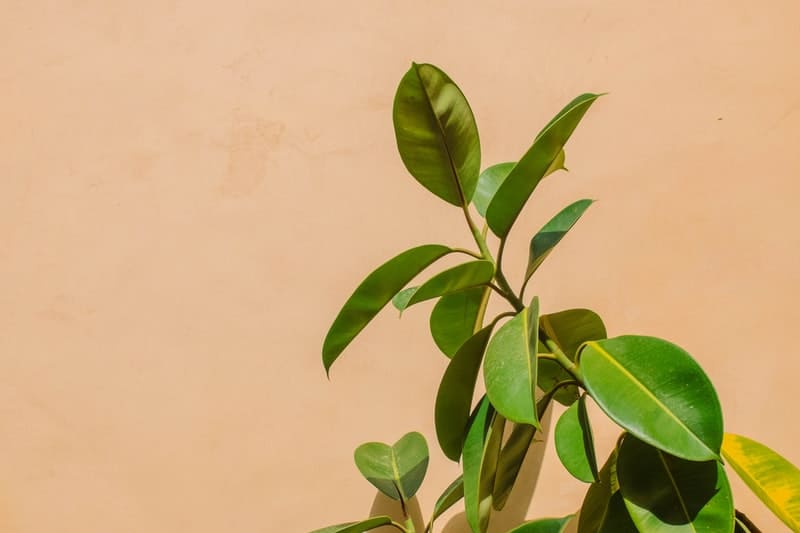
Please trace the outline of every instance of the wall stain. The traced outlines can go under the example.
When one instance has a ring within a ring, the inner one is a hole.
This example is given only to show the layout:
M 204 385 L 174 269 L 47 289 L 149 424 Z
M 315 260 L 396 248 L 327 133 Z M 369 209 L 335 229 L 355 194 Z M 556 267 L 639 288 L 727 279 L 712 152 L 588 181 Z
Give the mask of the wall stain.
M 228 162 L 225 177 L 221 183 L 219 191 L 222 196 L 239 197 L 251 194 L 265 178 L 267 166 L 270 154 L 275 151 L 282 141 L 286 125 L 277 121 L 269 121 L 253 115 L 246 114 L 237 110 L 233 119 L 229 136 L 228 153 Z

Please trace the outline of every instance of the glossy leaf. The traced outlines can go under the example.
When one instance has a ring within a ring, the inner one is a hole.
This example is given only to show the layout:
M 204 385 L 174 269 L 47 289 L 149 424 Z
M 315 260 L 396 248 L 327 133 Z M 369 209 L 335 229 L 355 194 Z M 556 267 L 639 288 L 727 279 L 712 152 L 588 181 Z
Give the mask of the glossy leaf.
M 626 435 L 619 449 L 617 472 L 621 493 L 630 515 L 639 530 L 656 533 L 687 532 L 734 533 L 734 509 L 731 491 L 722 465 L 716 460 L 700 462 L 690 461 L 670 455 L 630 435 Z
M 723 456 L 728 463 L 755 494 L 766 504 L 775 515 L 794 531 L 800 531 L 800 469 L 780 455 L 766 446 L 749 438 L 732 434 L 725 434 L 722 449 Z
M 448 458 L 458 462 L 460 458 L 469 422 L 473 396 L 478 374 L 485 349 L 491 335 L 492 325 L 482 329 L 470 338 L 453 357 L 443 375 L 438 391 L 435 406 L 435 422 L 437 437 L 442 450 Z
M 494 275 L 494 266 L 492 262 L 483 260 L 477 260 L 461 264 L 448 269 L 434 276 L 421 285 L 409 298 L 405 303 L 405 307 L 399 308 L 402 310 L 417 303 L 470 288 L 487 285 L 492 279 Z
M 529 279 L 561 240 L 593 202 L 593 200 L 583 199 L 573 203 L 562 210 L 549 221 L 535 234 L 530 243 L 529 250 L 529 258 L 525 276 L 525 282 Z
M 678 457 L 695 461 L 717 459 L 722 441 L 723 429 L 721 409 L 717 395 L 709 379 L 695 360 L 678 346 L 658 338 L 642 336 L 622 336 L 605 340 L 587 342 L 580 351 L 579 360 L 586 388 L 595 401 L 608 416 L 633 435 L 658 448 Z
M 463 468 L 465 511 L 467 521 L 474 533 L 485 533 L 492 508 L 492 492 L 505 421 L 492 407 L 488 398 L 484 397 L 478 405 L 472 418 L 463 449 Z
M 607 334 L 602 319 L 593 311 L 586 309 L 570 309 L 558 312 L 542 315 L 540 319 L 540 328 L 565 354 L 569 359 L 574 361 L 578 349 L 585 341 L 606 339 Z M 556 361 L 539 358 L 537 379 L 539 387 L 544 391 L 548 391 L 561 382 L 572 379 L 571 375 Z M 555 400 L 566 406 L 572 405 L 579 398 L 579 390 L 577 386 L 566 386 L 558 390 L 555 395 Z
M 569 515 L 562 518 L 548 518 L 531 521 L 523 524 L 510 531 L 509 533 L 563 533 L 569 523 L 574 517 L 574 515 Z
M 570 406 L 560 417 L 555 427 L 555 444 L 558 457 L 568 472 L 579 480 L 589 483 L 596 481 L 598 475 L 593 437 L 586 407 L 586 394 L 580 397 L 579 401 Z
M 329 372 L 331 366 L 347 346 L 358 334 L 391 299 L 398 292 L 423 270 L 438 259 L 451 252 L 449 247 L 438 245 L 423 245 L 408 250 L 394 257 L 373 271 L 356 289 L 346 302 L 334 321 L 325 339 L 323 346 L 323 361 L 326 372 Z
M 531 147 L 511 170 L 496 192 L 487 209 L 486 220 L 493 233 L 502 238 L 506 236 L 533 191 L 551 167 L 587 110 L 600 95 L 584 94 L 571 101 L 539 134 Z
M 488 397 L 497 410 L 506 418 L 514 422 L 530 424 L 540 428 L 534 397 L 537 375 L 538 316 L 539 309 L 538 300 L 535 296 L 530 306 L 519 313 L 499 329 L 488 345 L 484 362 L 484 377 Z
M 464 497 L 464 487 L 463 476 L 460 476 L 450 484 L 440 496 L 435 503 L 432 515 L 429 524 L 431 531 L 433 528 L 433 522 L 456 503 Z
M 459 88 L 444 72 L 432 65 L 414 63 L 399 84 L 394 100 L 393 119 L 398 148 L 402 160 L 409 172 L 427 189 L 449 203 L 460 206 L 468 204 L 474 194 L 480 169 L 480 144 L 476 123 L 468 102 Z
M 490 295 L 491 289 L 487 287 L 476 287 L 442 296 L 434 307 L 430 317 L 430 328 L 432 336 L 435 342 L 445 355 L 452 357 L 458 350 L 481 326 L 483 312 Z
M 494 165 L 487 168 L 481 173 L 478 179 L 478 184 L 473 199 L 473 203 L 480 214 L 485 218 L 488 207 L 496 192 L 511 170 L 517 164 L 514 162 L 507 162 Z M 545 173 L 545 177 L 553 172 L 563 169 L 566 170 L 564 166 L 565 160 L 565 154 L 562 149 L 559 154 Z
M 352 522 L 331 526 L 313 531 L 312 533 L 360 533 L 368 531 L 384 525 L 388 525 L 392 523 L 392 519 L 387 516 L 377 516 L 358 522 Z
M 428 466 L 429 454 L 427 444 L 424 437 L 420 433 L 412 432 L 405 435 L 392 446 L 378 442 L 372 442 L 363 444 L 356 449 L 354 456 L 356 464 L 363 476 L 379 490 L 387 496 L 393 499 L 406 502 L 415 495 L 423 480 Z
M 616 473 L 617 465 L 617 451 L 614 449 L 599 473 L 598 480 L 590 485 L 583 502 L 579 514 L 578 533 L 638 533 L 638 529 L 634 525 L 626 508 L 620 492 Z

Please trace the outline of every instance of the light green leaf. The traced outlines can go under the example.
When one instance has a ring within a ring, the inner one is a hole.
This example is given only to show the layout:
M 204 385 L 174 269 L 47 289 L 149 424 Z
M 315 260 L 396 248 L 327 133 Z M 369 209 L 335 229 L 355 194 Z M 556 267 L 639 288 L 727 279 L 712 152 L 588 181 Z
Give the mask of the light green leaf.
M 538 298 L 535 296 L 530 306 L 519 313 L 499 329 L 488 345 L 484 362 L 484 377 L 488 397 L 497 410 L 506 418 L 514 422 L 530 424 L 540 428 L 534 398 L 537 376 L 538 315 L 539 309 Z
M 586 394 L 580 397 L 579 401 L 573 404 L 563 413 L 556 424 L 555 433 L 555 443 L 558 456 L 567 471 L 579 480 L 589 483 L 596 481 L 598 476 L 593 437 L 586 407 Z
M 330 371 L 331 366 L 347 346 L 358 334 L 391 299 L 399 291 L 424 269 L 438 259 L 453 251 L 450 247 L 439 245 L 423 245 L 408 250 L 394 257 L 379 267 L 364 279 L 344 305 L 332 325 L 324 341 L 322 357 L 326 372 Z
M 446 74 L 433 65 L 415 63 L 401 80 L 394 99 L 393 118 L 398 148 L 402 160 L 409 172 L 427 189 L 449 203 L 459 206 L 468 205 L 474 193 L 480 169 L 480 145 L 477 127 L 472 111 L 462 92 Z
M 642 336 L 622 336 L 606 340 L 586 342 L 578 355 L 586 389 L 603 411 L 613 420 L 636 437 L 668 453 L 692 461 L 718 459 L 723 433 L 723 424 L 720 404 L 712 384 L 697 362 L 678 346 L 658 338 Z
M 561 240 L 593 202 L 593 200 L 583 199 L 573 203 L 562 210 L 543 226 L 531 240 L 529 250 L 529 259 L 525 276 L 525 282 L 529 279 Z
M 435 503 L 432 516 L 429 522 L 430 530 L 433 531 L 433 522 L 451 507 L 464 497 L 464 487 L 463 476 L 460 476 L 450 484 L 440 496 Z
M 492 290 L 487 287 L 475 287 L 442 296 L 434 307 L 430 317 L 430 328 L 432 336 L 435 342 L 445 355 L 452 357 L 458 350 L 481 326 L 484 310 Z
M 509 232 L 513 224 L 533 191 L 557 159 L 567 141 L 588 109 L 599 96 L 594 94 L 584 94 L 573 100 L 543 129 L 527 152 L 511 170 L 496 192 L 486 212 L 486 220 L 493 233 L 503 239 Z
M 492 492 L 505 422 L 502 416 L 495 412 L 488 399 L 484 397 L 478 405 L 469 426 L 463 450 L 463 469 L 465 508 L 466 519 L 474 533 L 485 533 L 492 508 Z
M 620 492 L 616 473 L 617 467 L 617 451 L 615 448 L 599 473 L 598 480 L 590 485 L 583 502 L 579 514 L 578 533 L 639 533 L 635 525 L 634 525 L 626 508 Z
M 423 301 L 470 288 L 487 285 L 492 279 L 494 275 L 494 266 L 491 261 L 477 260 L 458 265 L 448 269 L 434 276 L 419 287 L 410 297 L 401 310 Z M 396 302 L 400 305 L 404 302 Z
M 358 522 L 352 522 L 331 526 L 313 531 L 312 533 L 362 533 L 384 525 L 388 525 L 392 523 L 392 519 L 387 516 L 379 516 Z
M 461 455 L 468 426 L 476 381 L 485 349 L 491 335 L 492 326 L 488 325 L 472 336 L 459 350 L 451 360 L 443 375 L 435 403 L 435 423 L 438 441 L 445 455 L 452 460 L 458 461 Z
M 565 530 L 569 522 L 573 519 L 575 515 L 569 515 L 562 518 L 546 518 L 527 522 L 510 531 L 509 533 L 563 533 Z
M 670 455 L 630 435 L 626 435 L 619 449 L 617 472 L 621 493 L 630 515 L 639 530 L 656 533 L 695 533 L 699 532 L 734 533 L 734 511 L 732 495 L 724 469 L 718 461 L 712 460 L 702 462 L 690 461 Z
M 728 463 L 748 486 L 770 509 L 775 515 L 794 531 L 800 531 L 800 470 L 786 459 L 766 446 L 749 438 L 738 435 L 725 433 L 721 452 Z
M 397 293 L 392 299 L 392 303 L 395 308 L 402 312 L 408 306 L 408 302 L 413 295 L 419 288 L 419 286 L 412 286 L 404 289 Z
M 363 444 L 355 450 L 354 456 L 357 467 L 365 478 L 384 494 L 391 498 L 405 503 L 415 495 L 423 480 L 428 466 L 429 454 L 427 444 L 424 437 L 419 432 L 412 432 L 405 435 L 392 446 L 378 442 L 371 442 Z

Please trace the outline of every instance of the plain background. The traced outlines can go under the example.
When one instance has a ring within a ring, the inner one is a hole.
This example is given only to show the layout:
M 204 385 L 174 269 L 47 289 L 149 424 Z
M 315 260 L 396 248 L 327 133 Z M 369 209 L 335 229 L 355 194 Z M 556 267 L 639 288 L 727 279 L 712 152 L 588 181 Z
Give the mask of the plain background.
M 427 335 L 428 306 L 382 314 L 344 354 L 326 381 L 320 360 L 321 340 L 342 303 L 368 271 L 402 249 L 428 242 L 470 246 L 459 210 L 437 200 L 407 175 L 397 155 L 390 118 L 394 88 L 412 60 L 440 65 L 458 82 L 473 106 L 481 134 L 484 165 L 518 158 L 553 114 L 579 92 L 610 92 L 593 106 L 566 149 L 569 170 L 543 182 L 511 236 L 506 263 L 515 285 L 523 272 L 527 240 L 551 215 L 578 197 L 598 200 L 540 270 L 532 286 L 546 312 L 587 306 L 603 316 L 611 334 L 640 333 L 669 338 L 695 355 L 717 385 L 729 431 L 752 435 L 800 464 L 797 390 L 800 277 L 797 197 L 800 192 L 800 9 L 795 2 L 707 1 L 365 2 L 192 1 L 4 1 L 0 23 L 0 402 L 0 530 L 10 533 L 110 532 L 299 532 L 367 515 L 375 493 L 352 465 L 352 449 L 365 440 L 393 441 L 409 430 L 421 430 L 430 440 L 433 464 L 419 500 L 425 514 L 457 470 L 436 448 L 431 407 L 445 361 Z M 548 443 L 542 477 L 529 516 L 559 516 L 577 509 L 586 487 L 564 473 Z M 783 531 L 765 508 L 734 482 L 739 505 L 767 531 Z M 596 416 L 599 454 L 606 454 L 619 431 Z

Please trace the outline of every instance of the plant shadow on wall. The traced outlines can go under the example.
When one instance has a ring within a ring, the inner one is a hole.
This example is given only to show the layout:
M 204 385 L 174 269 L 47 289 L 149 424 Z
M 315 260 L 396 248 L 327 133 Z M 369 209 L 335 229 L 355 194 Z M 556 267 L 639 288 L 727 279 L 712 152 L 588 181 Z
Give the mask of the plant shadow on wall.
M 735 506 L 727 475 L 733 469 L 756 494 L 792 531 L 800 531 L 800 470 L 762 444 L 745 437 L 723 432 L 722 410 L 715 389 L 697 362 L 679 346 L 655 337 L 632 335 L 609 337 L 600 316 L 586 308 L 543 313 L 538 297 L 524 295 L 527 284 L 544 260 L 593 202 L 583 198 L 562 209 L 532 237 L 524 278 L 515 290 L 503 271 L 503 252 L 511 228 L 540 180 L 564 168 L 564 146 L 599 94 L 582 94 L 566 105 L 538 134 L 529 150 L 516 162 L 493 165 L 481 171 L 480 142 L 473 114 L 461 90 L 443 71 L 429 64 L 414 64 L 401 80 L 395 97 L 393 115 L 397 145 L 406 168 L 421 185 L 447 203 L 460 209 L 477 247 L 476 251 L 428 243 L 400 253 L 370 273 L 345 303 L 326 336 L 322 351 L 326 372 L 360 331 L 390 302 L 402 311 L 422 301 L 437 300 L 430 317 L 430 333 L 449 363 L 441 380 L 434 408 L 437 443 L 446 457 L 461 464 L 462 474 L 444 490 L 422 525 L 414 496 L 424 479 L 430 451 L 423 435 L 411 431 L 392 444 L 369 442 L 355 449 L 355 466 L 383 495 L 399 503 L 401 518 L 384 515 L 321 529 L 315 533 L 358 533 L 387 525 L 405 533 L 434 532 L 435 520 L 451 507 L 460 504 L 471 531 L 485 533 L 494 519 L 502 516 L 511 496 L 530 499 L 535 481 L 518 481 L 527 455 L 535 446 L 551 402 L 566 406 L 553 431 L 558 458 L 569 473 L 589 486 L 576 515 L 523 521 L 528 502 L 520 502 L 522 513 L 502 530 L 517 533 L 554 533 L 577 527 L 579 533 L 673 532 L 756 533 L 757 529 Z M 591 401 L 623 430 L 609 458 L 597 462 L 586 404 Z M 467 259 L 410 287 L 412 280 L 441 258 L 454 253 Z M 508 310 L 488 319 L 485 314 L 490 297 L 505 300 Z M 476 400 L 475 387 L 482 367 L 486 394 Z M 490 234 L 497 247 L 490 250 Z

